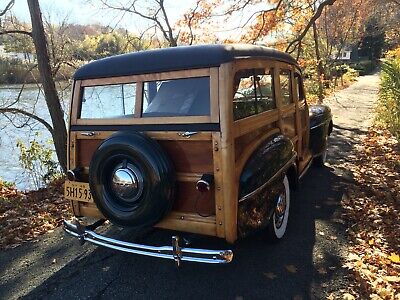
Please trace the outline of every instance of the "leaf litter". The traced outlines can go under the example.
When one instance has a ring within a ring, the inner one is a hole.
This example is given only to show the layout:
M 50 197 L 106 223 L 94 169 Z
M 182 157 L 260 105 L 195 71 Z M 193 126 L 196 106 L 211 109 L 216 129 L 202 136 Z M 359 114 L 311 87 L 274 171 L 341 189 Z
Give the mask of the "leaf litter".
M 353 244 L 349 249 L 349 253 L 344 267 L 353 271 L 360 290 L 361 295 L 367 296 L 371 299 L 381 299 L 400 300 L 400 224 L 399 220 L 400 212 L 400 158 L 399 143 L 387 130 L 377 127 L 371 127 L 361 146 L 357 149 L 358 153 L 345 163 L 345 167 L 351 170 L 356 184 L 349 186 L 347 197 L 343 197 L 341 203 L 344 210 L 344 218 L 349 226 L 347 232 Z
M 71 216 L 70 209 L 70 203 L 63 196 L 63 179 L 59 179 L 51 183 L 47 188 L 35 191 L 21 192 L 14 187 L 0 181 L 0 249 L 5 249 L 14 248 L 27 241 L 35 240 L 41 235 L 45 233 L 54 231 L 54 229 L 62 224 L 62 220 Z

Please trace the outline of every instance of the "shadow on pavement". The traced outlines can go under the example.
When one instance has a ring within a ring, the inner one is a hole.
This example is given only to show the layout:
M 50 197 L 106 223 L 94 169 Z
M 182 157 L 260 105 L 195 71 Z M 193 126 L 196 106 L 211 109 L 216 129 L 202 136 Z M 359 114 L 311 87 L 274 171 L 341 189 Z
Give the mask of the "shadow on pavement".
M 25 297 L 29 299 L 119 298 L 151 299 L 168 298 L 206 298 L 218 299 L 222 298 L 237 299 L 293 299 L 296 295 L 305 299 L 326 297 L 326 292 L 346 287 L 346 275 L 341 267 L 342 261 L 342 246 L 346 244 L 344 229 L 340 216 L 340 204 L 347 181 L 331 167 L 317 168 L 313 166 L 301 182 L 300 189 L 292 193 L 290 218 L 287 236 L 280 243 L 271 243 L 267 241 L 262 232 L 241 241 L 232 246 L 214 238 L 202 238 L 193 242 L 192 247 L 207 247 L 211 249 L 231 247 L 235 255 L 233 262 L 227 265 L 210 265 L 190 263 L 184 263 L 180 269 L 176 268 L 173 262 L 159 259 L 132 255 L 101 248 L 96 248 L 91 254 L 73 259 L 62 268 L 52 274 Z M 337 127 L 330 142 L 329 161 L 333 165 L 343 160 L 343 152 L 350 153 L 352 146 L 351 134 L 360 134 L 346 128 Z M 171 232 L 156 230 L 151 234 L 139 242 L 157 245 L 170 243 Z M 22 275 L 0 286 L 0 294 L 9 298 L 6 291 L 15 289 L 23 280 L 30 280 Z M 58 248 L 50 248 L 45 255 L 51 256 L 54 251 L 61 255 L 68 255 L 70 246 Z M 136 234 L 127 230 L 118 233 L 120 239 L 135 241 Z M 335 278 L 340 278 L 333 284 L 329 283 Z M 66 238 L 68 246 L 72 239 Z

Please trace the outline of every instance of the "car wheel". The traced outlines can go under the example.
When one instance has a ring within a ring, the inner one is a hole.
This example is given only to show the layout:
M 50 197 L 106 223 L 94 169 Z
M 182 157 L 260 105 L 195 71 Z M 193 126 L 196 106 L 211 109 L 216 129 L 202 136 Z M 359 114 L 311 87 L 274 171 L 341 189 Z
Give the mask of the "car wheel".
M 283 188 L 281 192 L 278 196 L 274 210 L 268 226 L 268 235 L 271 240 L 279 240 L 283 238 L 286 232 L 288 221 L 289 216 L 290 200 L 290 193 L 289 182 L 286 174 L 283 180 Z
M 321 154 L 318 155 L 313 158 L 313 164 L 319 167 L 324 167 L 326 163 L 327 159 L 327 147 L 326 147 Z

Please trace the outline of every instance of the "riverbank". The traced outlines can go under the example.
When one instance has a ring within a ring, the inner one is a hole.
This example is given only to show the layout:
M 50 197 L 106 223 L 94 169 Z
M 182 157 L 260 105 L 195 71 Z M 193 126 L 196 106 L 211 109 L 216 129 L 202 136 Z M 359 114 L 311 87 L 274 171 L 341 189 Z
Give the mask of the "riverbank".
M 11 185 L 0 181 L 0 249 L 14 248 L 25 242 L 36 240 L 40 235 L 50 232 L 62 224 L 62 220 L 71 216 L 69 201 L 65 200 L 63 196 L 63 187 L 64 179 L 60 179 L 53 182 L 46 188 L 35 191 L 21 192 Z
M 19 159 L 20 152 L 16 142 L 21 141 L 24 145 L 29 146 L 30 141 L 35 140 L 39 143 L 48 147 L 53 147 L 51 143 L 51 134 L 43 125 L 35 121 L 22 116 L 4 115 L 0 113 L 0 126 L 1 130 L 0 139 L 0 174 L 0 178 L 6 181 L 15 183 L 17 189 L 22 191 L 35 189 L 35 184 L 33 183 L 29 174 L 22 166 Z M 10 105 L 19 97 L 19 102 L 15 106 L 25 110 L 31 112 L 50 123 L 51 119 L 47 107 L 42 90 L 35 84 L 28 84 L 23 86 L 21 93 L 22 85 L 0 85 L 0 106 L 4 107 Z M 61 104 L 64 111 L 68 113 L 71 87 L 68 81 L 57 82 L 59 94 L 62 99 Z M 65 113 L 65 120 L 68 117 Z
M 0 59 L 0 84 L 21 84 L 40 83 L 40 75 L 35 62 L 25 62 L 18 60 Z M 75 71 L 75 69 L 69 66 L 61 66 L 54 78 L 57 81 L 62 81 L 70 79 Z

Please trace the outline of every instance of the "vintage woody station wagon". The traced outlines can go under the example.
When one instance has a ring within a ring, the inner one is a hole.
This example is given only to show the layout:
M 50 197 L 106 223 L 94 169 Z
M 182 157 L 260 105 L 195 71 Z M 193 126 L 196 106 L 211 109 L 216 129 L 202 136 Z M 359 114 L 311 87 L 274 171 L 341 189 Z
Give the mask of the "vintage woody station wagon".
M 262 229 L 272 239 L 281 239 L 286 232 L 290 203 L 290 189 L 294 189 L 312 161 L 322 166 L 326 157 L 327 139 L 332 129 L 332 115 L 327 106 L 308 106 L 305 100 L 301 72 L 296 62 L 290 55 L 264 47 L 247 45 L 205 45 L 162 49 L 126 54 L 94 61 L 80 68 L 75 74 L 70 114 L 68 154 L 69 172 L 65 187 L 65 197 L 71 201 L 73 212 L 76 217 L 87 216 L 109 221 L 120 226 L 141 228 L 151 226 L 185 232 L 219 237 L 230 243 Z M 186 261 L 213 263 L 225 263 L 232 261 L 233 253 L 229 250 L 210 250 L 181 247 L 178 237 L 172 237 L 172 246 L 152 246 L 124 242 L 102 236 L 93 231 L 101 221 L 86 227 L 76 221 L 63 223 L 66 231 L 84 241 L 127 252 L 172 259 L 177 262 Z

